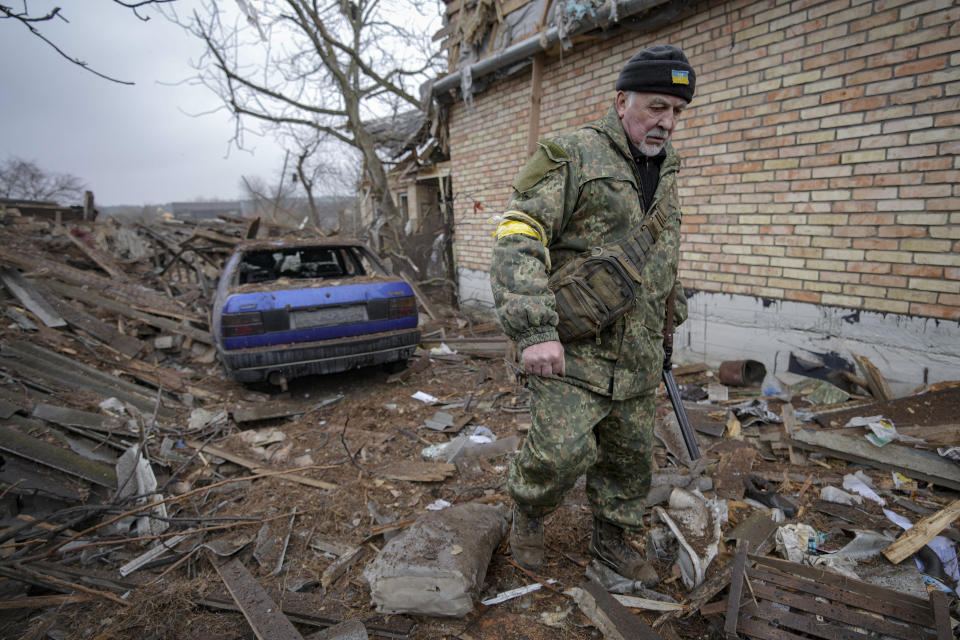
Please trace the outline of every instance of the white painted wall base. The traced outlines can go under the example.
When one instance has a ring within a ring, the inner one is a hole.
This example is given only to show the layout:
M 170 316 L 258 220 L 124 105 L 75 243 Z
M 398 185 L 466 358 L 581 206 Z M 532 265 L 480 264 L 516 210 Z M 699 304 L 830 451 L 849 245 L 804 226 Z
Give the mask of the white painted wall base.
M 763 300 L 755 297 L 695 291 L 689 299 L 689 318 L 676 332 L 674 363 L 705 362 L 716 369 L 722 361 L 752 359 L 763 363 L 769 372 L 778 373 L 787 371 L 791 351 L 800 358 L 812 360 L 811 353 L 836 353 L 852 363 L 854 354 L 865 356 L 881 371 L 896 396 L 905 395 L 923 384 L 960 379 L 960 323 L 892 314 L 885 314 L 777 300 Z M 461 305 L 464 309 L 485 316 L 492 314 L 493 303 L 488 271 L 459 269 Z
M 702 292 L 695 292 L 689 300 L 689 320 L 678 328 L 675 338 L 675 362 L 702 362 L 716 368 L 722 361 L 752 359 L 762 362 L 770 372 L 779 373 L 787 370 L 791 351 L 798 357 L 810 359 L 809 353 L 835 353 L 853 362 L 852 354 L 865 356 L 881 371 L 896 396 L 902 396 L 922 385 L 925 379 L 929 383 L 960 379 L 960 323 L 892 314 L 885 314 L 777 300 L 764 300 L 754 297 Z
M 490 275 L 488 271 L 459 268 L 457 270 L 459 284 L 460 306 L 465 310 L 477 311 L 482 314 L 493 313 L 494 304 L 490 281 Z

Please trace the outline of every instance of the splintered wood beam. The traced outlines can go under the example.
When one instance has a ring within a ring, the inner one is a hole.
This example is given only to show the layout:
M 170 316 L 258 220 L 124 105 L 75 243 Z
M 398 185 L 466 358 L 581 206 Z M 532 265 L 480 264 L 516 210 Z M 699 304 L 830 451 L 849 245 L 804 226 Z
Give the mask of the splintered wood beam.
M 269 473 L 272 469 L 255 460 L 238 455 L 216 446 L 193 440 L 186 440 L 185 445 L 211 455 L 215 456 L 244 467 L 256 474 Z M 290 473 L 277 476 L 277 478 L 316 488 L 330 490 L 339 488 L 338 485 L 311 478 Z
M 401 480 L 415 482 L 436 482 L 445 480 L 456 472 L 456 466 L 450 463 L 417 461 L 407 461 L 401 463 L 390 465 L 379 470 L 378 475 L 391 480 Z
M 144 323 L 163 330 L 190 338 L 208 345 L 214 345 L 213 339 L 209 331 L 202 330 L 178 321 L 134 309 L 128 304 L 109 299 L 94 292 L 54 280 L 48 280 L 45 285 L 50 289 L 60 295 L 80 301 Z
M 867 383 L 869 392 L 879 401 L 892 401 L 894 397 L 886 380 L 874 364 L 870 360 L 863 356 L 853 354 L 854 358 L 861 370 Z
M 89 594 L 77 593 L 69 594 L 26 597 L 0 601 L 0 610 L 19 609 L 35 609 L 51 607 L 58 607 L 67 604 L 73 604 L 91 601 L 95 597 Z
M 597 582 L 593 580 L 589 580 L 582 583 L 578 589 L 580 597 L 575 599 L 585 615 L 601 629 L 605 637 L 617 637 L 623 640 L 663 640 L 663 637 L 646 624 L 642 619 L 634 614 L 621 604 Z
M 879 469 L 897 471 L 914 478 L 960 491 L 960 470 L 953 462 L 911 448 L 891 443 L 880 448 L 863 439 L 858 439 L 831 432 L 806 429 L 798 429 L 792 436 L 791 441 L 793 445 L 827 454 L 835 457 L 860 463 Z
M 120 266 L 114 261 L 112 257 L 92 247 L 71 232 L 67 232 L 67 237 L 82 253 L 101 268 L 101 269 L 112 277 L 126 282 L 128 278 L 126 274 Z
M 925 545 L 960 516 L 960 498 L 939 511 L 918 521 L 913 527 L 903 533 L 892 543 L 881 552 L 892 564 L 898 564 Z
M 749 545 L 748 540 L 739 541 L 734 559 L 726 611 L 724 631 L 727 638 L 736 638 L 739 614 L 739 608 L 745 574 L 745 568 Z
M 0 280 L 6 287 L 20 302 L 24 306 L 41 320 L 47 327 L 54 328 L 66 327 L 67 323 L 17 270 L 9 268 L 0 268 Z
M 117 485 L 116 472 L 111 466 L 86 458 L 67 449 L 60 447 L 5 426 L 0 426 L 0 450 L 7 452 L 107 488 L 114 489 Z
M 263 640 L 303 640 L 302 636 L 260 585 L 237 558 L 221 566 L 212 563 L 258 639 Z

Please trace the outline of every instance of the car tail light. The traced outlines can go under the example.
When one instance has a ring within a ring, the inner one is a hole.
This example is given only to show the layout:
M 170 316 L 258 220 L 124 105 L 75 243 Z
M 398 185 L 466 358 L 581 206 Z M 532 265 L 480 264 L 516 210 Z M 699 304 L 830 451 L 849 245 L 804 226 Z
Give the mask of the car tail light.
M 388 313 L 388 319 L 398 319 L 413 316 L 417 314 L 416 299 L 412 296 L 392 298 L 389 300 Z
M 264 333 L 264 329 L 261 312 L 248 312 L 228 314 L 224 314 L 222 321 L 222 332 L 224 338 L 257 335 Z

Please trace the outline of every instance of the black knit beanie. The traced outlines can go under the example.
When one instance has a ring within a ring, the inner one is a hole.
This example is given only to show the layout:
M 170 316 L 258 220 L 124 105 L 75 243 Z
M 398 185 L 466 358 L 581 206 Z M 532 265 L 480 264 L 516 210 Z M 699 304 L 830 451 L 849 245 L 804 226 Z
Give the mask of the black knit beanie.
M 695 72 L 681 49 L 671 45 L 654 45 L 640 51 L 629 59 L 620 72 L 616 85 L 616 90 L 667 94 L 681 97 L 689 103 L 694 95 L 695 85 Z

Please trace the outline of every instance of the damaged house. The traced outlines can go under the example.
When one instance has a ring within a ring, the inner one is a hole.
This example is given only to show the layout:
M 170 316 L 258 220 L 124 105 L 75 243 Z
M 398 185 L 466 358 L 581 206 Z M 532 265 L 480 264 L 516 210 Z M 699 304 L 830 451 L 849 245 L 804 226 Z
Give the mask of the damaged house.
M 660 42 L 682 47 L 697 72 L 696 94 L 672 137 L 684 163 L 678 181 L 683 212 L 680 278 L 690 295 L 690 318 L 676 335 L 680 356 L 712 363 L 745 357 L 763 361 L 769 370 L 786 371 L 791 355 L 818 362 L 818 354 L 859 352 L 873 360 L 898 392 L 952 377 L 960 366 L 960 235 L 958 92 L 960 88 L 960 14 L 952 2 L 801 2 L 521 0 L 447 0 L 445 27 L 435 35 L 448 54 L 449 73 L 433 83 L 433 95 L 447 115 L 456 243 L 456 265 L 461 301 L 492 306 L 488 275 L 492 246 L 490 217 L 503 212 L 514 176 L 538 142 L 601 117 L 613 99 L 615 79 L 623 63 L 639 49 Z

